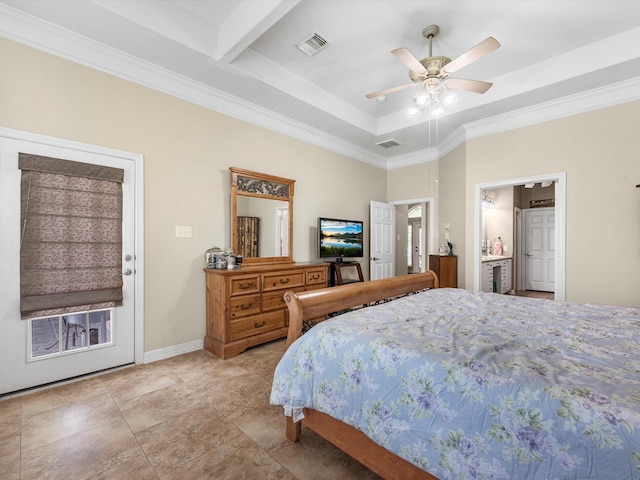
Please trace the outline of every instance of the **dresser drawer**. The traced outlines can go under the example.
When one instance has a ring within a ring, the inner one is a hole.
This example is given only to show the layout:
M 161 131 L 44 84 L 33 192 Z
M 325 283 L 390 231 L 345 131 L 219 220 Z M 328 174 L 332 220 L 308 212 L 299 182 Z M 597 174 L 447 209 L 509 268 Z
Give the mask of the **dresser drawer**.
M 279 328 L 285 327 L 285 310 L 276 310 L 278 311 L 269 312 L 249 317 L 245 317 L 238 319 L 231 320 L 230 325 L 230 340 L 232 341 L 251 336 Z
M 284 301 L 284 292 L 289 291 L 299 292 L 304 291 L 304 287 L 298 287 L 291 289 L 286 289 L 265 293 L 262 296 L 262 311 L 264 312 L 271 311 L 279 309 L 286 309 L 286 304 Z
M 260 313 L 261 309 L 261 297 L 258 293 L 257 295 L 249 295 L 232 297 L 229 302 L 231 319 Z
M 318 268 L 316 269 L 311 269 L 307 270 L 307 274 L 306 283 L 308 285 L 317 285 L 326 286 L 327 282 L 327 268 Z
M 305 273 L 303 269 L 298 271 L 280 272 L 269 274 L 263 274 L 263 290 L 264 292 L 276 290 L 289 290 L 306 285 L 305 284 Z
M 253 293 L 260 293 L 260 279 L 259 275 L 246 275 L 242 276 L 234 276 L 230 278 L 230 296 L 239 295 L 243 295 Z

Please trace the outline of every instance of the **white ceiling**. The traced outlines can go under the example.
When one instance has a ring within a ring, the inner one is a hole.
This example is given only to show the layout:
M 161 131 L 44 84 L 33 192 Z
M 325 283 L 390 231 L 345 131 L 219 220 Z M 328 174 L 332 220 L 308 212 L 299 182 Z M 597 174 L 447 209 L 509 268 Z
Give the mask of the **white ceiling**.
M 70 59 L 360 159 L 387 168 L 434 159 L 458 138 L 471 138 L 478 129 L 489 131 L 640 98 L 640 1 L 607 0 L 388 1 L 367 0 L 0 0 L 0 35 Z M 421 35 L 424 26 L 438 24 L 441 32 L 433 39 L 433 54 L 455 58 L 491 35 L 502 44 L 499 49 L 451 76 L 488 81 L 495 85 L 483 95 L 460 91 L 458 103 L 437 123 L 405 114 L 416 90 L 412 88 L 389 95 L 384 103 L 366 99 L 365 94 L 409 82 L 407 68 L 389 51 L 405 46 L 419 58 L 428 56 L 428 41 Z M 328 46 L 311 57 L 294 46 L 315 32 L 328 41 Z M 375 143 L 394 138 L 400 145 L 386 150 Z

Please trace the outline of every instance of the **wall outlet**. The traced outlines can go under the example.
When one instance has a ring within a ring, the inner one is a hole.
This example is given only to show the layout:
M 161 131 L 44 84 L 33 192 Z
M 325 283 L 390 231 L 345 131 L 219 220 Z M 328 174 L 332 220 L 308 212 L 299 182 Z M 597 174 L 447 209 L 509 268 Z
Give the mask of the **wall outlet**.
M 176 226 L 176 231 L 175 236 L 178 237 L 188 238 L 192 237 L 192 227 L 190 226 Z
M 509 249 L 507 245 L 503 245 L 503 251 L 504 253 L 508 252 Z

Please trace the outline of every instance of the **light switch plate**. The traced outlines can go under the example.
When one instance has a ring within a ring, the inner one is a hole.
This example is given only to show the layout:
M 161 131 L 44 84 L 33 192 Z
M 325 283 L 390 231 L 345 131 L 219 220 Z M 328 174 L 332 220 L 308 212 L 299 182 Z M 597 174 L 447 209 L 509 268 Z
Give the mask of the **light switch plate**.
M 176 226 L 176 237 L 179 237 L 188 238 L 192 237 L 192 227 L 190 226 Z

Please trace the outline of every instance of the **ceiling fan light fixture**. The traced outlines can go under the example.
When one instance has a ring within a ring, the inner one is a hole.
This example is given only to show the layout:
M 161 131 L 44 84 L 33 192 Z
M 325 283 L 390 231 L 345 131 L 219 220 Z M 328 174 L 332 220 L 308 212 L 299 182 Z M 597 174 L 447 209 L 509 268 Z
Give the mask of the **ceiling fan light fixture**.
M 457 96 L 453 91 L 449 90 L 445 90 L 441 97 L 442 102 L 444 106 L 450 106 L 454 105 L 457 101 L 458 97 Z
M 431 115 L 436 118 L 441 117 L 444 113 L 445 112 L 444 108 L 440 102 L 436 100 L 432 103 L 431 111 Z
M 416 106 L 412 106 L 408 109 L 407 113 L 409 116 L 414 117 L 418 116 L 421 110 Z
M 430 94 L 429 93 L 426 89 L 423 89 L 417 93 L 414 99 L 415 103 L 420 106 L 425 105 L 429 102 L 430 98 Z

